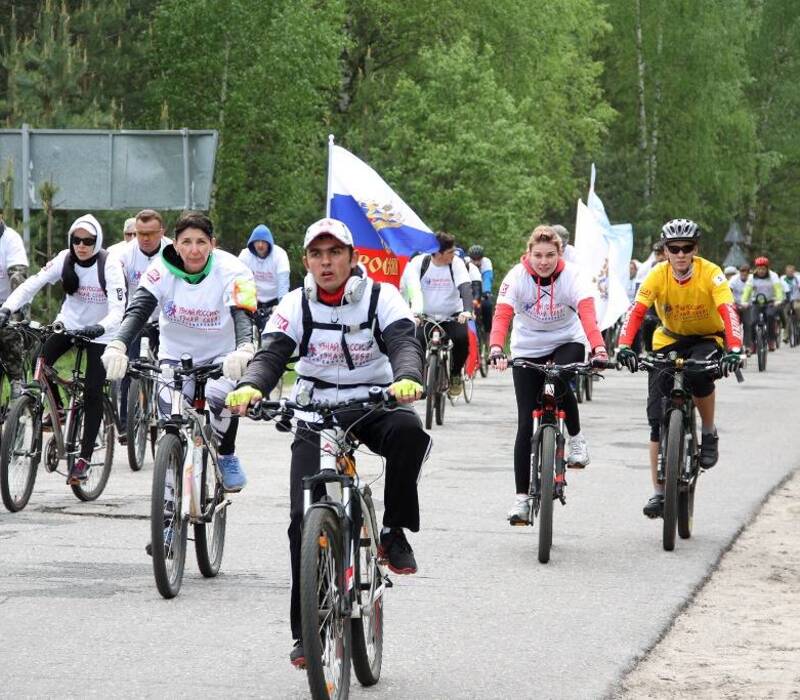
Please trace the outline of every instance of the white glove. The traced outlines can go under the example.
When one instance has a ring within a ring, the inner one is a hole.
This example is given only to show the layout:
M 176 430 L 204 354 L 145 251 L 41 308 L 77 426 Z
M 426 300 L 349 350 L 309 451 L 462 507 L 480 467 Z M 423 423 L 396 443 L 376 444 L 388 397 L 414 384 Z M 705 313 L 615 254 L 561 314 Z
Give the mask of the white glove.
M 473 318 L 472 312 L 466 311 L 461 311 L 458 316 L 458 323 L 465 324 L 469 320 Z
M 237 381 L 242 377 L 248 364 L 255 354 L 255 349 L 252 343 L 248 342 L 242 344 L 234 351 L 230 353 L 224 358 L 223 365 L 223 372 L 224 376 L 232 380 Z
M 113 381 L 122 379 L 126 373 L 128 364 L 127 349 L 125 344 L 117 340 L 108 343 L 101 359 L 106 371 L 106 379 Z

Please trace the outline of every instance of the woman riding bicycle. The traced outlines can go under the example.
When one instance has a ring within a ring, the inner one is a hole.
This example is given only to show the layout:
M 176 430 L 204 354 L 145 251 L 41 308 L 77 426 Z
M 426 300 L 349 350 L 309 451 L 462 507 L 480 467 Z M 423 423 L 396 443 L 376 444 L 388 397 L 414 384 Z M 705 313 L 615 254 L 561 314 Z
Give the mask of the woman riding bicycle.
M 206 390 L 212 425 L 219 439 L 219 464 L 225 491 L 240 491 L 246 483 L 246 476 L 234 452 L 238 421 L 224 407 L 225 395 L 234 388 L 234 381 L 239 379 L 253 354 L 251 323 L 244 309 L 255 309 L 255 288 L 251 271 L 233 255 L 215 249 L 216 241 L 211 220 L 203 214 L 189 211 L 176 222 L 173 240 L 147 269 L 126 311 L 118 333 L 102 357 L 109 379 L 120 379 L 125 375 L 128 363 L 127 348 L 141 332 L 156 307 L 160 307 L 159 322 L 160 341 L 158 355 L 160 363 L 177 365 L 184 354 L 190 355 L 195 366 L 223 361 L 224 378 L 208 380 Z M 191 399 L 194 389 L 192 381 L 184 384 L 184 395 Z M 166 413 L 169 407 L 161 405 L 161 412 Z
M 93 341 L 86 345 L 85 404 L 85 418 L 79 458 L 73 462 L 67 480 L 68 484 L 76 485 L 88 479 L 89 465 L 102 417 L 102 391 L 106 375 L 100 356 L 117 329 L 125 309 L 125 285 L 122 267 L 114 256 L 107 257 L 103 245 L 102 225 L 90 213 L 75 219 L 68 232 L 68 249 L 62 251 L 41 270 L 18 287 L 9 297 L 0 309 L 0 327 L 6 324 L 10 315 L 31 301 L 43 286 L 61 281 L 65 294 L 64 301 L 55 320 L 64 324 L 65 330 Z M 73 339 L 68 334 L 52 334 L 45 342 L 41 352 L 44 361 L 49 367 L 72 347 Z M 58 387 L 50 386 L 59 408 L 59 420 L 64 409 Z M 44 420 L 45 424 L 53 417 L 46 416 Z
M 595 306 L 590 283 L 578 266 L 562 259 L 563 243 L 561 238 L 550 226 L 538 226 L 530 236 L 526 253 L 504 278 L 498 294 L 490 338 L 490 362 L 502 371 L 508 364 L 503 352 L 509 325 L 513 318 L 511 338 L 511 359 L 523 358 L 540 365 L 550 361 L 559 365 L 585 361 L 587 337 L 594 357 L 607 360 L 606 350 L 596 320 Z M 518 425 L 514 449 L 514 467 L 517 499 L 507 515 L 511 525 L 529 521 L 530 449 L 533 422 L 532 415 L 542 390 L 543 375 L 532 368 L 514 367 L 512 371 L 518 414 Z M 568 464 L 575 469 L 584 467 L 590 462 L 585 439 L 581 432 L 577 400 L 568 382 L 560 381 L 555 390 L 566 414 L 569 448 Z

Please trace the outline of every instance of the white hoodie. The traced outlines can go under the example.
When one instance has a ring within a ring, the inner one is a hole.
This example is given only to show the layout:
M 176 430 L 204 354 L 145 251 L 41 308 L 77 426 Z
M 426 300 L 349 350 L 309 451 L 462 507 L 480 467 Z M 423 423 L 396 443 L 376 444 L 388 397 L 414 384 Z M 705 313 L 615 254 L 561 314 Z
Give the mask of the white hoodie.
M 67 295 L 55 320 L 63 323 L 67 330 L 75 330 L 96 324 L 103 325 L 106 333 L 92 342 L 106 344 L 113 339 L 120 324 L 125 308 L 125 282 L 121 265 L 117 257 L 112 255 L 107 257 L 105 265 L 106 292 L 101 288 L 96 261 L 86 268 L 76 263 L 74 268 L 80 284 L 74 294 Z M 60 252 L 37 273 L 25 281 L 9 296 L 2 306 L 13 312 L 30 302 L 45 284 L 55 284 L 61 281 L 62 270 L 70 252 L 70 247 Z M 79 228 L 96 235 L 95 254 L 102 249 L 103 235 L 101 224 L 90 213 L 75 219 L 67 234 L 68 247 L 71 234 Z

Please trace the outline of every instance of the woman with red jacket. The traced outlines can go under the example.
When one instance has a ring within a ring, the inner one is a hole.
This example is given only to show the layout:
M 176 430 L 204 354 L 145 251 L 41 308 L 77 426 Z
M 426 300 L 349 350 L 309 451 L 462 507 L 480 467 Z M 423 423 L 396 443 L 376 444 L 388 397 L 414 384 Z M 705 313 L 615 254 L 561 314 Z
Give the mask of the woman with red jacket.
M 511 338 L 511 359 L 523 358 L 539 365 L 551 361 L 559 365 L 585 361 L 587 338 L 594 357 L 601 361 L 607 359 L 606 350 L 597 323 L 591 284 L 578 265 L 563 259 L 563 242 L 558 233 L 548 226 L 538 226 L 530 236 L 526 253 L 504 278 L 498 294 L 490 338 L 490 357 L 493 365 L 502 371 L 509 365 L 503 351 L 509 326 L 513 318 Z M 543 375 L 535 370 L 515 366 L 512 370 L 518 413 L 518 426 L 514 449 L 514 466 L 517 497 L 507 517 L 512 525 L 529 522 L 530 442 L 532 431 L 532 414 L 542 390 Z M 581 432 L 577 400 L 568 382 L 559 382 L 556 392 L 565 411 L 569 450 L 568 463 L 571 468 L 583 468 L 590 462 L 585 439 Z

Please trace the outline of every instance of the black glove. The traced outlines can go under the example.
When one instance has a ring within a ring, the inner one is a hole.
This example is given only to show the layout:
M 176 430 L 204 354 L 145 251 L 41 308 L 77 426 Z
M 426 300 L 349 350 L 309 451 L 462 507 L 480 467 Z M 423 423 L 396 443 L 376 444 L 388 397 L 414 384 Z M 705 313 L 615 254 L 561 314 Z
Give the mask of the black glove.
M 494 365 L 499 361 L 497 360 L 506 359 L 505 353 L 501 351 L 492 351 L 489 356 L 488 360 L 489 364 Z
M 630 347 L 620 347 L 617 352 L 616 358 L 619 363 L 627 367 L 632 373 L 638 371 L 638 358 L 635 352 Z
M 99 324 L 94 324 L 75 331 L 75 334 L 90 339 L 98 338 L 104 334 L 105 330 L 103 326 Z
M 724 355 L 720 361 L 721 371 L 723 376 L 726 377 L 734 373 L 742 367 L 742 358 L 740 349 L 736 349 L 734 350 L 730 350 Z
M 7 325 L 12 312 L 11 310 L 5 307 L 0 307 L 0 329 Z

